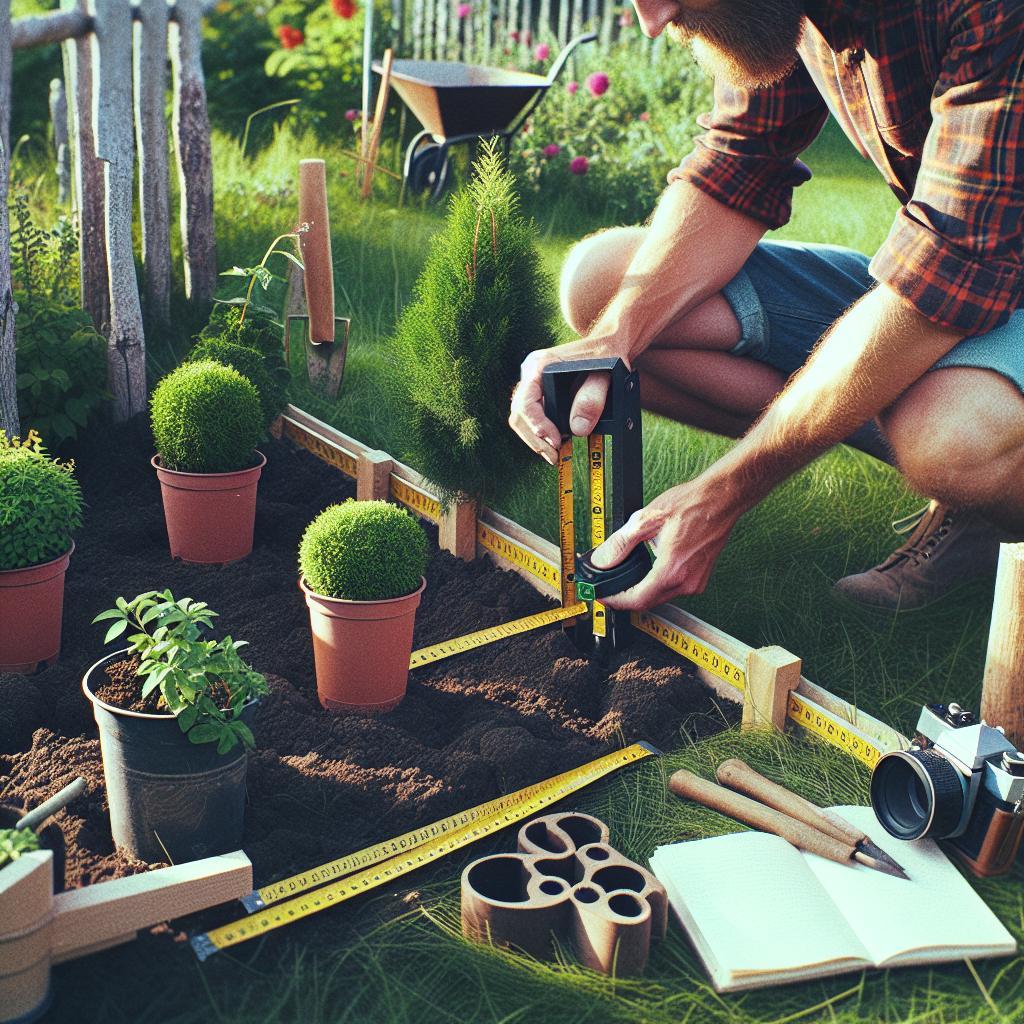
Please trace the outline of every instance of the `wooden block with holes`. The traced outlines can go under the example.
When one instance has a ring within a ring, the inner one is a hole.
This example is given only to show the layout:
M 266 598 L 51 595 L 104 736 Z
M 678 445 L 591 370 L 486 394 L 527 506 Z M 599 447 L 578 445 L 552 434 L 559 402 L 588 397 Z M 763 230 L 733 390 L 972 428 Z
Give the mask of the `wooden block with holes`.
M 750 652 L 747 662 L 746 681 L 741 725 L 745 729 L 775 729 L 782 731 L 786 725 L 789 693 L 798 687 L 801 673 L 801 660 L 780 646 L 768 646 Z

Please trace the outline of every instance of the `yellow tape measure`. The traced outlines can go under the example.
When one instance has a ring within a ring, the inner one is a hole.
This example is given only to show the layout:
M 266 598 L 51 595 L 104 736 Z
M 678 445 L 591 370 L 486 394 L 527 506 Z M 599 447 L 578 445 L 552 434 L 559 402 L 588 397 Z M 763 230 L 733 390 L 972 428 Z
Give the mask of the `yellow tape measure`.
M 524 633 L 546 625 L 587 614 L 587 606 L 582 602 L 571 606 L 552 609 L 507 622 L 414 651 L 410 659 L 410 670 L 486 645 L 495 641 Z
M 560 591 L 560 573 L 558 568 L 482 522 L 477 522 L 477 542 L 485 549 L 505 560 L 514 563 L 554 589 Z
M 881 756 L 881 751 L 867 738 L 859 733 L 850 725 L 843 722 L 811 701 L 791 690 L 789 700 L 788 717 L 797 724 L 858 759 L 871 769 Z
M 637 743 L 542 782 L 329 863 L 260 890 L 243 900 L 244 905 L 257 909 L 254 914 L 191 938 L 191 945 L 201 961 L 215 953 L 324 910 L 398 878 L 533 815 L 617 769 L 661 753 L 648 744 Z M 271 904 L 279 904 L 271 910 L 260 912 Z
M 594 433 L 589 436 L 588 441 L 591 511 L 591 532 L 590 545 L 592 549 L 605 541 L 605 443 L 603 435 Z M 594 636 L 604 638 L 607 634 L 607 614 L 604 604 L 595 600 L 592 604 L 592 631 Z
M 284 435 L 309 451 L 328 464 L 340 470 L 348 476 L 355 478 L 357 471 L 357 459 L 319 435 L 286 418 L 284 418 Z
M 576 603 L 575 584 L 575 546 L 573 472 L 573 439 L 569 437 L 561 442 L 558 459 L 558 488 L 559 510 L 560 550 L 561 560 L 560 575 L 562 606 L 567 607 Z
M 441 517 L 441 506 L 440 502 L 392 474 L 390 481 L 390 494 L 397 501 L 411 509 L 421 516 L 439 524 Z
M 672 626 L 650 613 L 633 613 L 632 620 L 637 628 L 683 656 L 698 666 L 706 669 L 719 678 L 740 690 L 745 692 L 745 671 L 718 651 L 682 630 Z

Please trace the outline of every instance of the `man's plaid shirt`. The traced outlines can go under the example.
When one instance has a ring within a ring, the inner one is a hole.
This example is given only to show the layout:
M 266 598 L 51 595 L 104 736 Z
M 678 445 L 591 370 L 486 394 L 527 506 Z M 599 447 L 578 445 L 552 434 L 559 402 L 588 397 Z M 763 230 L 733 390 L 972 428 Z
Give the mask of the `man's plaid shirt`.
M 789 220 L 793 188 L 811 176 L 797 156 L 815 138 L 831 111 L 863 156 L 872 159 L 902 204 L 888 237 L 871 264 L 871 274 L 911 302 L 927 318 L 971 336 L 1001 325 L 1024 301 L 1024 0 L 811 0 L 796 70 L 777 86 L 751 93 L 716 81 L 714 112 L 698 119 L 705 131 L 693 151 L 669 177 L 687 180 L 726 205 L 776 228 Z

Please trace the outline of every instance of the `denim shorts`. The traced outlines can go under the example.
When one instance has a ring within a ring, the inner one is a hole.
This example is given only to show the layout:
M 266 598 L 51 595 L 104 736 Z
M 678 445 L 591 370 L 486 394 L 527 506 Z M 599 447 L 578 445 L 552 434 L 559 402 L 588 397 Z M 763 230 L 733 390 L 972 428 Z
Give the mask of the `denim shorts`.
M 740 323 L 742 335 L 733 353 L 749 356 L 790 375 L 802 365 L 821 336 L 844 311 L 875 285 L 868 272 L 869 258 L 851 249 L 828 245 L 772 241 L 760 243 L 738 275 L 722 291 Z M 969 367 L 993 370 L 1012 381 L 1024 393 L 1024 308 L 1014 312 L 1006 323 L 985 334 L 965 338 L 931 368 Z

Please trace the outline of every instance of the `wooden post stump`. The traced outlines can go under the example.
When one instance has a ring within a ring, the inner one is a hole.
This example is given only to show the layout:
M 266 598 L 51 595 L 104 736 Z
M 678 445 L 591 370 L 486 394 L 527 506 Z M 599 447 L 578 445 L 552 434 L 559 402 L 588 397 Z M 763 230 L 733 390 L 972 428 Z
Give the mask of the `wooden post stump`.
M 1024 543 L 1001 544 L 980 709 L 981 716 L 990 726 L 1002 726 L 1011 742 L 1020 747 L 1024 742 Z
M 55 169 L 58 182 L 58 202 L 62 205 L 66 204 L 69 197 L 70 175 L 70 151 L 68 143 L 68 109 L 64 81 L 58 77 L 50 81 L 49 92 L 49 107 L 53 137 L 55 160 Z
M 451 503 L 447 509 L 443 510 L 439 527 L 438 543 L 440 548 L 465 561 L 473 561 L 476 556 L 477 530 L 477 504 L 473 501 L 457 501 Z
M 751 652 L 748 657 L 742 719 L 742 728 L 747 729 L 763 729 L 772 728 L 780 731 L 784 730 L 787 719 L 789 692 L 797 688 L 800 679 L 802 663 L 800 659 L 779 646 L 768 646 Z
M 357 500 L 363 501 L 374 500 L 387 500 L 390 496 L 390 478 L 394 463 L 387 453 L 377 450 L 369 450 L 361 453 L 357 459 L 356 494 Z

